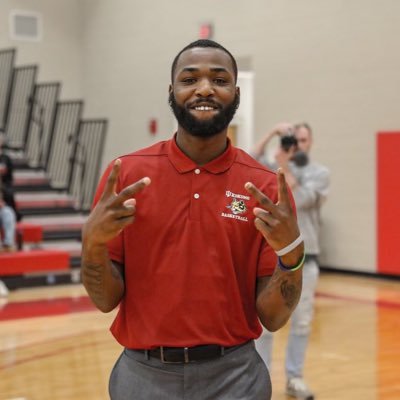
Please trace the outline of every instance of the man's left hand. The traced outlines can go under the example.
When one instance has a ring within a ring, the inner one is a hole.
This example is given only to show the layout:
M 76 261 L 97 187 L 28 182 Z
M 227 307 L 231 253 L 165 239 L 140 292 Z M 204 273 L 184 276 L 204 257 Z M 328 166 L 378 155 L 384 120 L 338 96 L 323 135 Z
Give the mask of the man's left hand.
M 278 191 L 278 201 L 276 204 L 250 181 L 245 184 L 246 189 L 257 201 L 261 207 L 254 207 L 253 212 L 256 217 L 254 221 L 255 226 L 262 234 L 272 248 L 276 251 L 280 250 L 294 241 L 300 234 L 295 214 L 290 199 L 284 173 L 280 168 L 277 173 Z M 301 255 L 301 251 L 298 253 Z

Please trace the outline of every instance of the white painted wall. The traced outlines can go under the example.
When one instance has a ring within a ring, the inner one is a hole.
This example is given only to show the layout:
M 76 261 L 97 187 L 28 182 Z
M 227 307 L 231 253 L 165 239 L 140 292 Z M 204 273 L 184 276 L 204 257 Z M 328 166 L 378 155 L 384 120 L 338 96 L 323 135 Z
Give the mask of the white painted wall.
M 28 64 L 39 64 L 38 78 L 40 82 L 49 81 L 58 81 L 62 82 L 61 98 L 66 99 L 80 98 L 83 94 L 82 89 L 82 58 L 81 54 L 82 22 L 81 1 L 77 0 L 0 0 L 0 49 L 11 48 L 17 48 L 16 62 L 18 66 Z M 14 10 L 19 10 L 40 13 L 42 17 L 43 32 L 41 41 L 37 42 L 28 41 L 12 40 L 9 34 L 10 22 L 10 13 Z

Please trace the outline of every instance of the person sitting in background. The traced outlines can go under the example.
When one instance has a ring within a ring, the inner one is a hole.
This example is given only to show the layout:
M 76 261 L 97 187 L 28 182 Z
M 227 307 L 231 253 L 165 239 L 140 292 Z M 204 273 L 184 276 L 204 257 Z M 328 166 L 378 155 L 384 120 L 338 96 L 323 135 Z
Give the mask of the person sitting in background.
M 6 147 L 6 138 L 4 133 L 0 133 L 0 172 L 2 187 L 2 196 L 4 201 L 7 205 L 13 209 L 16 216 L 17 221 L 22 220 L 22 216 L 19 212 L 15 200 L 13 184 L 13 171 L 14 169 L 12 160 L 10 156 L 3 151 Z
M 284 171 L 287 183 L 293 192 L 296 206 L 299 226 L 301 233 L 304 238 L 306 256 L 303 271 L 303 288 L 299 302 L 292 315 L 289 336 L 286 353 L 286 370 L 287 380 L 286 393 L 294 398 L 308 400 L 314 400 L 314 395 L 303 379 L 303 373 L 306 350 L 311 329 L 314 307 L 314 297 L 319 275 L 319 267 L 317 258 L 320 252 L 319 236 L 320 224 L 320 209 L 326 198 L 329 188 L 330 174 L 328 168 L 310 160 L 309 156 L 313 141 L 311 126 L 306 123 L 294 125 L 287 123 L 280 123 L 267 133 L 255 147 L 252 154 L 258 160 L 273 169 L 280 168 Z M 272 334 L 266 330 L 256 342 L 256 347 L 266 364 L 270 367 L 270 363 L 272 351 Z M 280 144 L 275 155 L 275 164 L 268 163 L 264 156 L 265 149 L 273 138 L 279 136 Z
M 0 228 L 2 232 L 2 237 L 3 239 L 0 246 L 0 253 L 9 252 L 15 251 L 15 241 L 16 217 L 14 212 L 12 208 L 7 205 L 4 201 L 1 196 L 1 181 L 0 184 Z M 8 288 L 1 279 L 0 281 L 0 297 L 4 297 L 8 295 Z
M 2 196 L 2 185 L 0 181 L 0 227 L 2 234 L 2 241 L 0 247 L 0 253 L 14 251 L 15 249 L 16 222 L 16 216 L 14 211 L 11 207 L 7 205 Z

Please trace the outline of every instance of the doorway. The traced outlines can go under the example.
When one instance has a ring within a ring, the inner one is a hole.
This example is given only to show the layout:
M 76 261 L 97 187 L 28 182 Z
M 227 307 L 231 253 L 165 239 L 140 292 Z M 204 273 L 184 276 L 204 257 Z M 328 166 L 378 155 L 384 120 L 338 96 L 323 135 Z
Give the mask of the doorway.
M 240 148 L 247 152 L 248 152 L 252 149 L 254 142 L 254 73 L 247 71 L 238 71 L 238 80 L 237 84 L 240 88 L 240 105 L 231 123 L 228 137 L 231 132 L 233 138 L 232 142 L 235 146 Z

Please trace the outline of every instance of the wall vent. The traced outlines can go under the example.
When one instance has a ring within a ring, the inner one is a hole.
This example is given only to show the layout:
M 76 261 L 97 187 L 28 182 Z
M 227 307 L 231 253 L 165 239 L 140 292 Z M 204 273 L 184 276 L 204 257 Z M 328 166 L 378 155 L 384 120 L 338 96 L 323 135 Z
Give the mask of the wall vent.
M 42 41 L 42 18 L 40 13 L 31 11 L 19 10 L 12 10 L 10 13 L 10 37 L 12 40 L 35 41 Z

